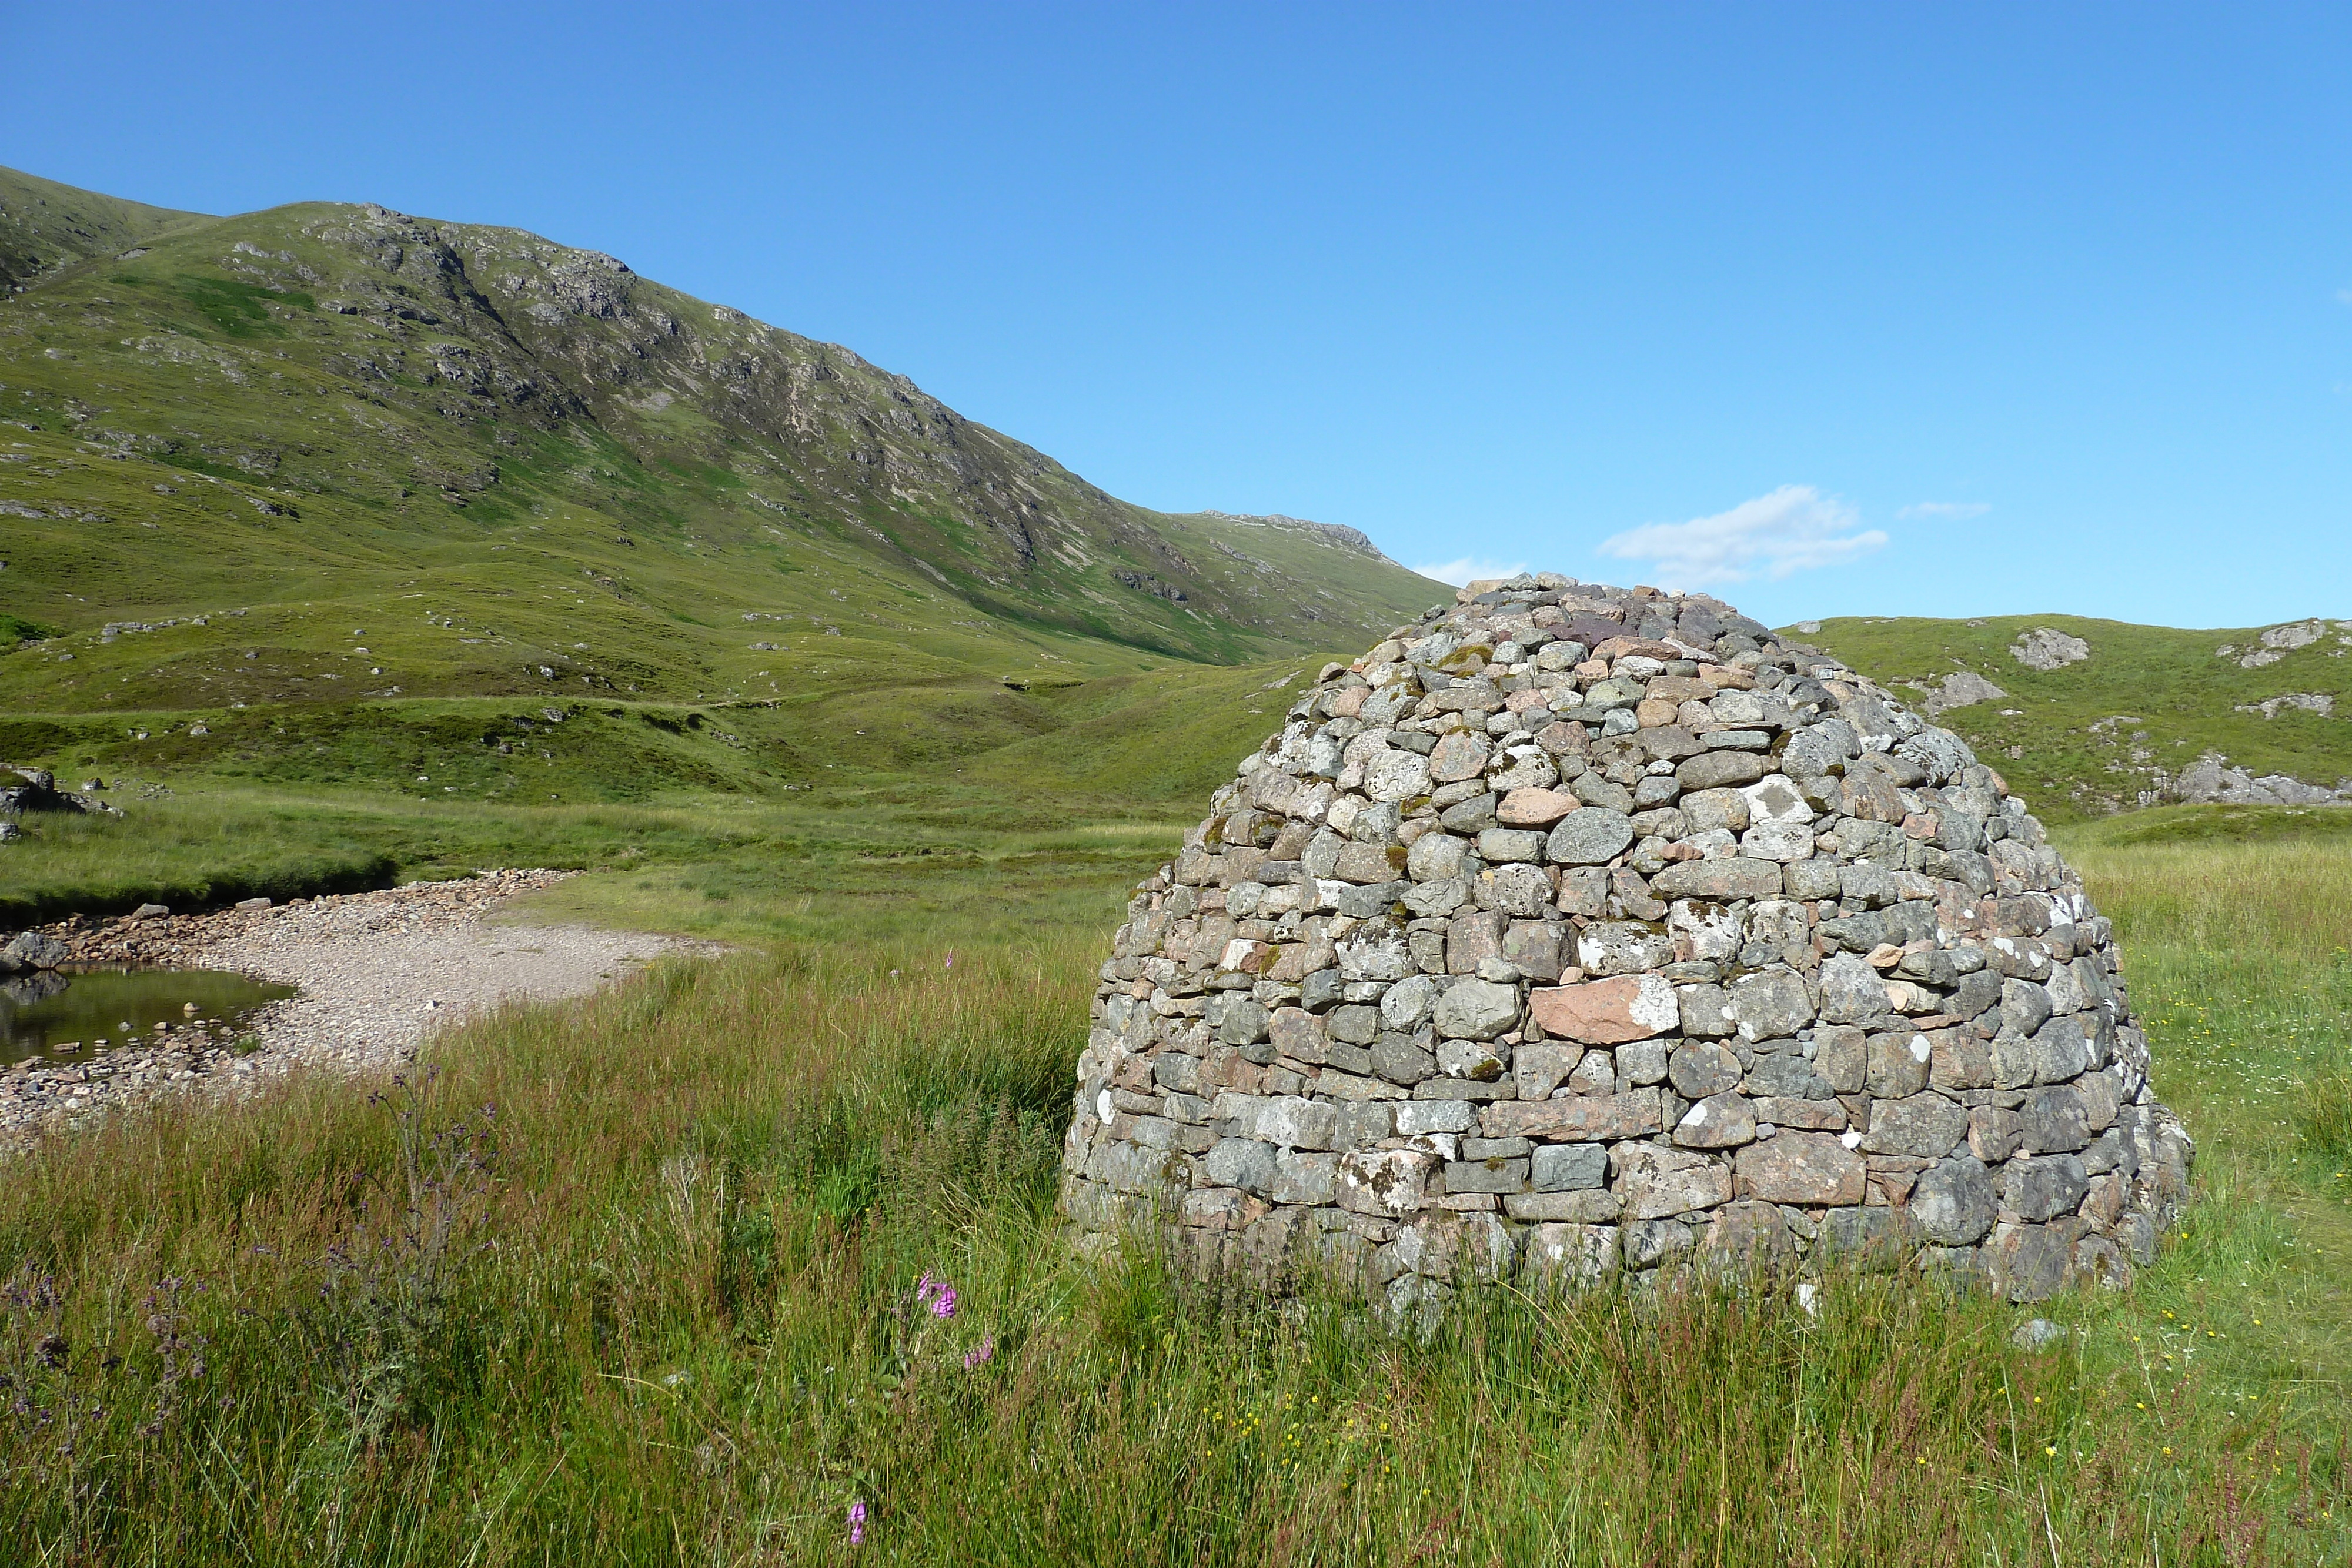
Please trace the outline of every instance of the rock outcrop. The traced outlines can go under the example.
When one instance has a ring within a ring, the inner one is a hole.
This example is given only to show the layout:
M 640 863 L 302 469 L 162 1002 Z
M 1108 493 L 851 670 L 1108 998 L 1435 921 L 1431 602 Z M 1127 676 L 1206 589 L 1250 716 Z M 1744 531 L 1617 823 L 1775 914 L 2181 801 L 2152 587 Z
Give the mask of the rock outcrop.
M 2274 719 L 2281 711 L 2298 711 L 2313 713 L 2321 716 L 2332 716 L 2336 699 L 2334 694 L 2317 693 L 2290 693 L 2264 699 L 2255 703 L 2233 706 L 2233 711 L 2242 713 L 2257 713 L 2266 720 Z
M 45 769 L 12 768 L 0 764 L 0 843 L 23 838 L 20 820 L 27 812 L 91 813 L 118 816 L 122 812 L 89 793 L 58 790 L 53 775 Z
M 2089 658 L 2092 653 L 2090 645 L 2083 640 L 2050 628 L 2042 628 L 2025 632 L 2008 651 L 2021 664 L 2032 670 L 2047 673 Z
M 2243 669 L 2258 669 L 2279 662 L 2293 651 L 2312 646 L 2335 631 L 2338 643 L 2352 646 L 2352 622 L 2339 621 L 2331 623 L 2324 619 L 2315 618 L 2303 622 L 2287 623 L 2264 629 L 2258 635 L 2259 646 L 2245 648 L 2233 644 L 2224 644 L 2215 650 L 2218 657 L 2234 660 Z
M 1921 706 L 1926 714 L 1932 718 L 1950 710 L 2005 698 L 2008 695 L 2004 690 L 1975 672 L 1963 670 L 1946 674 L 1937 688 L 1927 691 Z
M 71 950 L 53 936 L 38 931 L 26 931 L 16 935 L 0 948 L 0 976 L 14 976 L 29 972 L 53 971 L 71 961 Z
M 2334 789 L 2310 784 L 2281 773 L 2254 777 L 2242 768 L 2231 768 L 2226 757 L 2210 752 L 2168 781 L 2162 797 L 2195 804 L 2312 806 L 2328 804 L 2352 797 L 2352 780 L 2343 780 Z
M 1202 1270 L 1235 1270 L 1273 1287 L 1326 1270 L 1404 1310 L 1471 1278 L 1590 1281 L 1622 1272 L 1759 1260 L 1812 1269 L 1833 1258 L 1943 1269 L 2031 1301 L 2083 1276 L 2119 1283 L 2153 1254 L 2187 1187 L 2190 1140 L 2148 1089 L 2148 1046 L 2130 1010 L 2110 931 L 2033 817 L 1968 747 L 1835 662 L 1703 597 L 1590 586 L 1549 574 L 1481 584 L 1320 679 L 1216 797 L 1179 858 L 1140 884 L 1103 970 L 1066 1149 L 1063 1207 L 1090 1248 L 1160 1233 Z

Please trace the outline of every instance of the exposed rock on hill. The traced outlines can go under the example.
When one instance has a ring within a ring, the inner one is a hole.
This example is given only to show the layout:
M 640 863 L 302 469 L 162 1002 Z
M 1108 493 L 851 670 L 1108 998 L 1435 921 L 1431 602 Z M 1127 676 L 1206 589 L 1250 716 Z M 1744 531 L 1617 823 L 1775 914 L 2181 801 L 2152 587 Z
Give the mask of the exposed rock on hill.
M 2021 1301 L 2043 1298 L 2077 1276 L 2125 1282 L 2186 1196 L 2189 1140 L 2147 1086 L 2148 1045 L 2131 1011 L 2111 930 L 2021 801 L 1969 748 L 1825 653 L 1780 640 L 1714 600 L 1595 587 L 1549 574 L 1481 585 L 1321 678 L 1216 798 L 1180 858 L 1140 884 L 1103 972 L 1066 1151 L 1065 1208 L 1095 1247 L 1133 1223 L 1159 1226 L 1198 1268 L 1243 1270 L 1271 1284 L 1328 1269 L 1408 1311 L 1467 1278 L 1594 1280 L 1621 1271 L 1846 1259 L 1948 1270 Z
M 97 813 L 121 815 L 119 811 L 86 793 L 57 789 L 54 775 L 47 769 L 12 768 L 0 764 L 0 821 L 11 821 L 29 812 Z
M 1946 675 L 1938 687 L 1929 692 L 1922 705 L 1924 710 L 1931 718 L 1949 710 L 1979 703 L 2002 699 L 2007 695 L 2005 691 L 1974 672 L 1961 671 Z
M 2228 767 L 2228 758 L 2210 753 L 2181 771 L 2169 784 L 2168 796 L 2185 803 L 2201 803 L 2307 806 L 2331 803 L 2352 791 L 2352 779 L 2336 789 L 2309 784 L 2280 773 L 2255 778 L 2243 769 Z
M 2256 646 L 2249 649 L 2234 644 L 2224 644 L 2215 650 L 2218 657 L 2234 660 L 2242 669 L 2258 669 L 2277 663 L 2294 650 L 2312 647 L 2331 632 L 2331 622 L 2316 618 L 2303 622 L 2287 623 L 2265 629 L 2259 633 Z M 2352 622 L 2336 622 L 2332 624 L 2337 642 L 2352 647 Z
M 2274 718 L 2283 710 L 2298 710 L 2326 716 L 2333 715 L 2335 700 L 2333 694 L 2286 694 L 2251 704 L 2236 705 L 2234 711 L 2244 713 L 2258 713 L 2265 719 Z
M 2042 614 L 1958 620 L 1855 617 L 1826 621 L 1801 635 L 1891 689 L 1919 693 L 1921 712 L 1953 729 L 2036 800 L 2037 812 L 2053 821 L 2181 802 L 2306 803 L 2340 797 L 2352 782 L 2352 726 L 2343 717 L 2352 689 L 2352 622 L 2313 619 L 2242 631 L 2188 630 Z M 2092 651 L 2086 658 L 2058 657 L 2074 645 Z M 2243 787 L 2224 776 L 2242 772 Z
M 1293 531 L 1318 538 L 1382 561 L 1390 561 L 1360 530 L 1347 526 L 1316 522 L 1278 514 L 1257 516 L 1232 514 L 1212 509 L 1202 515 L 1223 522 L 1248 527 L 1264 527 Z
M 2040 628 L 2027 633 L 2010 648 L 2010 653 L 2021 664 L 2031 669 L 2046 672 L 2089 658 L 2093 650 L 2085 641 L 2049 628 Z

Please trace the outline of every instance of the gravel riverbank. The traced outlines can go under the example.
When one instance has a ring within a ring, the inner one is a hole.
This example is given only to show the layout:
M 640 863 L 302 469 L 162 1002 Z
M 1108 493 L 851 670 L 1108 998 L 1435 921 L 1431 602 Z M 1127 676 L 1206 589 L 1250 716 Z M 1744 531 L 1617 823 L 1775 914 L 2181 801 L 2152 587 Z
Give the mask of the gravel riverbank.
M 454 881 L 190 915 L 99 920 L 79 917 L 45 928 L 72 947 L 75 965 L 134 964 L 228 970 L 301 988 L 299 997 L 268 1005 L 239 1031 L 187 1027 L 110 1043 L 105 1051 L 21 1063 L 0 1074 L 0 1142 L 23 1143 L 41 1130 L 74 1125 L 106 1109 L 173 1092 L 234 1093 L 299 1068 L 322 1067 L 351 1074 L 387 1073 L 413 1058 L 429 1033 L 509 1000 L 558 998 L 588 993 L 667 952 L 718 952 L 713 945 L 573 925 L 515 925 L 490 919 L 512 897 L 552 885 L 572 873 L 503 869 Z M 258 1047 L 239 1053 L 232 1040 L 247 1033 L 257 1036 Z

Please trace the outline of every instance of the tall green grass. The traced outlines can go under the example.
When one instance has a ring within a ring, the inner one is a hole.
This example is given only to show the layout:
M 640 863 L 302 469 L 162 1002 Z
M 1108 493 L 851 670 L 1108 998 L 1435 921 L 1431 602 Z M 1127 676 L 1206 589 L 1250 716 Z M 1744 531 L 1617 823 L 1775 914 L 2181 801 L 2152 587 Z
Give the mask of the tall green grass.
M 2136 1003 L 2153 1022 L 2166 1048 L 2159 1063 L 2197 1101 L 2204 1133 L 2226 1141 L 2238 1158 L 2280 1160 L 2340 1197 L 2352 1189 L 2352 840 L 2332 812 L 2315 831 L 2273 813 L 2260 837 L 2235 842 L 2195 835 L 2139 836 L 2126 821 L 2069 846 L 2098 896 L 2114 912 Z
M 2039 1307 L 2070 1333 L 2039 1354 L 2010 1344 L 2022 1312 L 1901 1275 L 1832 1279 L 1811 1312 L 1769 1281 L 1567 1296 L 1468 1290 L 1433 1333 L 1399 1333 L 1337 1297 L 1274 1303 L 1169 1272 L 1146 1248 L 1098 1267 L 1074 1260 L 1050 1217 L 1061 1130 L 1099 942 L 1099 917 L 982 943 L 902 925 L 888 940 L 810 945 L 657 970 L 590 1002 L 509 1010 L 442 1040 L 425 1073 L 377 1097 L 315 1080 L 216 1113 L 173 1106 L 55 1142 L 9 1165 L 0 1187 L 1 1537 L 23 1563 L 2237 1563 L 2343 1561 L 2347 1531 L 2347 1351 L 2336 1331 L 2284 1317 L 2326 1305 L 2346 1228 L 2315 1176 L 2232 1142 L 2225 1079 L 2158 1009 L 2159 1081 L 2200 1135 L 2200 1197 L 2179 1239 L 2128 1295 L 2086 1292 Z M 2221 881 L 2200 941 L 2303 932 L 2246 985 L 2208 975 L 2205 1007 L 2263 1005 L 2265 983 L 2323 984 L 2298 883 Z M 2120 854 L 2096 872 L 2106 904 L 2128 923 L 2180 879 Z M 2207 972 L 2145 935 L 2130 951 L 2142 1002 Z M 2249 1072 L 2274 1076 L 2296 1050 L 2266 1034 L 2242 1045 Z M 2226 907 L 2248 887 L 2273 907 L 2231 927 Z M 957 1292 L 950 1317 L 918 1287 L 927 1274 Z

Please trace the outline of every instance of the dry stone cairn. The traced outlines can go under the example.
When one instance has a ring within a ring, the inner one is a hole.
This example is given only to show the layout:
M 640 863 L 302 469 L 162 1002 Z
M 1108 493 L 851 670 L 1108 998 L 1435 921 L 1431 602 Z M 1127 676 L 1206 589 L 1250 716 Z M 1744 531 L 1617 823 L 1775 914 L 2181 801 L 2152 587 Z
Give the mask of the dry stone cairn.
M 1777 637 L 1717 601 L 1540 575 L 1475 585 L 1347 665 L 1331 664 L 1214 800 L 1177 860 L 1140 883 L 1101 975 L 1066 1148 L 1063 1207 L 1089 1249 L 1158 1230 L 1202 1271 L 1233 1271 L 1277 1289 L 1311 1271 L 1332 1272 L 1403 1310 L 1469 1279 L 1571 1282 L 1713 1266 L 1920 1266 L 2029 1301 L 2083 1278 L 2126 1283 L 2185 1197 L 2191 1142 L 2148 1087 L 2148 1045 L 2129 1008 L 2109 925 L 2006 783 L 1967 747 L 1823 653 Z

